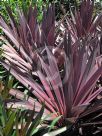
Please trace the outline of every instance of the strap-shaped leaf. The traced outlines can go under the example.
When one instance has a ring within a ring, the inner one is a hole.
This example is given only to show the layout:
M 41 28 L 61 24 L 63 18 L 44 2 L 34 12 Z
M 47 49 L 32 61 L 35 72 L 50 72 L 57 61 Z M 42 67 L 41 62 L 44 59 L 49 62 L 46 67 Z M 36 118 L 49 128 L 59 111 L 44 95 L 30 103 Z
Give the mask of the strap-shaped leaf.
M 40 124 L 42 116 L 44 112 L 44 104 L 43 104 L 41 109 L 37 116 L 35 118 L 28 130 L 26 136 L 31 136 L 33 132 L 34 129 L 36 129 L 36 127 Z
M 16 116 L 16 112 L 13 112 L 7 122 L 5 128 L 3 128 L 3 132 L 5 136 L 8 136 L 11 131 L 12 130 L 13 130 L 14 121 Z

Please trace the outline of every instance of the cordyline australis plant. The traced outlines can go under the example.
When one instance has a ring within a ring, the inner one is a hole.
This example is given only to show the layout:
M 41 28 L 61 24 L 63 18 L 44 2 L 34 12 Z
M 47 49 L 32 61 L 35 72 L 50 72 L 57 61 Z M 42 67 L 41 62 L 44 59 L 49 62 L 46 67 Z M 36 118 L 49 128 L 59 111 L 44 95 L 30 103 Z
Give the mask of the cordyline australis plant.
M 91 34 L 92 35 L 92 39 L 95 35 L 97 35 L 98 32 L 99 36 L 100 39 L 100 35 L 102 27 L 101 28 L 102 20 L 101 22 L 102 18 L 102 13 L 98 14 L 95 14 L 94 11 L 94 0 L 82 0 L 80 3 L 80 7 L 79 9 L 75 9 L 75 12 L 73 12 L 71 11 L 70 17 L 65 15 L 64 20 L 65 18 L 65 23 L 63 20 L 62 22 L 60 21 L 58 22 L 61 22 L 61 27 L 60 25 L 61 32 L 62 30 L 61 34 L 58 39 L 60 39 L 64 36 L 65 30 L 66 28 L 71 34 L 71 36 L 73 44 L 79 39 L 83 39 L 87 36 Z M 55 55 L 57 58 L 59 54 L 59 57 L 58 62 L 61 60 L 63 60 L 63 58 L 61 54 L 61 53 L 61 51 L 63 55 L 63 52 L 61 50 L 59 51 L 60 53 L 58 53 L 58 46 L 56 49 Z M 63 44 L 59 44 L 60 47 Z M 62 65 L 63 61 L 62 63 L 60 62 Z M 101 44 L 100 47 L 101 49 Z
M 45 61 L 42 59 L 44 58 L 39 55 L 38 55 L 40 63 L 40 66 L 38 66 L 36 72 L 35 72 L 41 82 L 42 83 L 37 83 L 37 82 L 33 80 L 33 78 L 29 72 L 25 72 L 13 63 L 11 60 L 7 62 L 7 58 L 4 59 L 6 60 L 1 60 L 2 65 L 12 73 L 22 84 L 29 88 L 29 92 L 30 90 L 36 97 L 38 101 L 34 104 L 39 108 L 41 105 L 39 104 L 45 101 L 46 111 L 45 109 L 46 114 L 47 114 L 51 112 L 57 113 L 53 115 L 54 118 L 60 115 L 63 115 L 63 119 L 74 117 L 79 117 L 80 113 L 82 113 L 90 103 L 102 90 L 102 87 L 95 91 L 95 84 L 102 72 L 102 66 L 97 66 L 99 65 L 95 62 L 95 58 L 97 53 L 98 47 L 98 43 L 97 38 L 94 38 L 90 43 L 90 38 L 87 42 L 83 41 L 81 41 L 85 43 L 81 43 L 79 40 L 72 49 L 72 47 L 69 42 L 69 45 L 67 39 L 68 38 L 64 38 L 64 43 L 66 51 L 67 56 L 65 56 L 65 60 L 64 71 L 65 76 L 61 79 L 56 60 L 52 53 L 50 51 L 47 46 L 45 47 L 46 53 L 46 57 L 47 57 Z M 18 98 L 23 100 L 24 96 L 23 92 L 21 92 L 17 90 L 11 89 L 10 93 Z M 28 106 L 28 108 L 33 109 L 34 100 L 30 96 L 27 101 L 25 101 L 26 106 Z M 90 46 L 94 46 L 92 51 L 89 50 Z M 5 50 L 5 55 L 7 52 L 7 50 Z M 5 48 L 4 45 L 3 48 Z M 44 62 L 47 61 L 49 62 Z
M 100 29 L 100 25 L 102 18 L 102 13 L 95 15 L 94 12 L 94 0 L 82 0 L 81 4 L 80 5 L 80 9 L 75 10 L 75 11 L 74 15 L 71 11 L 71 19 L 67 18 L 69 17 L 65 18 L 66 20 L 66 25 L 67 23 L 66 27 L 71 33 L 73 42 L 74 42 L 79 38 L 83 38 L 89 34 L 92 34 L 93 36 L 97 33 L 95 32 L 99 32 L 101 31 Z
M 8 26 L 5 22 L 1 16 L 0 23 L 0 25 L 2 29 L 5 33 L 11 40 L 11 41 L 15 46 L 18 51 L 22 54 L 23 59 L 24 59 L 31 64 L 35 61 L 36 57 L 36 55 L 37 54 L 33 53 L 37 48 L 42 47 L 44 47 L 43 46 L 46 39 L 48 43 L 48 45 L 53 46 L 54 44 L 54 30 L 55 26 L 54 11 L 54 6 L 50 6 L 46 12 L 44 9 L 43 15 L 43 19 L 40 25 L 38 24 L 37 19 L 37 10 L 35 6 L 34 10 L 30 5 L 26 18 L 23 13 L 18 10 L 18 17 L 19 19 L 17 24 L 17 22 L 12 14 L 11 8 L 7 6 L 6 8 L 8 12 L 10 19 L 10 25 Z M 44 49 L 42 48 L 41 52 Z M 20 46 L 21 45 L 23 46 Z
M 11 89 L 10 94 L 15 96 L 19 99 L 21 99 L 23 104 L 27 107 L 33 110 L 34 104 L 35 102 L 35 110 L 38 111 L 41 107 L 42 102 L 46 103 L 45 104 L 45 112 L 44 110 L 45 115 L 50 113 L 54 113 L 51 119 L 55 118 L 61 115 L 63 116 L 59 122 L 59 125 L 63 124 L 64 120 L 68 118 L 75 118 L 75 121 L 81 115 L 90 104 L 97 96 L 102 90 L 102 88 L 95 89 L 95 85 L 98 79 L 102 73 L 102 66 L 98 62 L 101 58 L 97 55 L 99 51 L 99 39 L 97 34 L 92 38 L 89 34 L 85 39 L 79 40 L 79 39 L 72 45 L 72 40 L 70 32 L 65 31 L 64 38 L 61 44 L 63 45 L 63 49 L 64 62 L 62 70 L 62 76 L 58 68 L 58 64 L 56 59 L 52 52 L 52 47 L 55 43 L 54 21 L 52 10 L 53 6 L 50 6 L 46 13 L 44 10 L 44 16 L 41 25 L 38 24 L 35 16 L 36 8 L 34 10 L 30 7 L 28 20 L 24 17 L 23 13 L 19 12 L 19 21 L 17 25 L 12 15 L 10 8 L 7 7 L 10 17 L 10 25 L 6 24 L 2 17 L 0 19 L 0 24 L 1 28 L 4 32 L 8 39 L 2 36 L 1 39 L 4 43 L 1 49 L 3 50 L 2 57 L 0 60 L 1 64 L 8 70 L 10 70 L 11 74 L 17 79 L 34 95 L 37 100 L 36 101 L 31 97 L 27 97 L 29 98 L 24 100 L 24 93 L 18 90 Z M 100 107 L 97 106 L 96 110 L 99 110 Z M 36 75 L 38 81 L 34 79 Z

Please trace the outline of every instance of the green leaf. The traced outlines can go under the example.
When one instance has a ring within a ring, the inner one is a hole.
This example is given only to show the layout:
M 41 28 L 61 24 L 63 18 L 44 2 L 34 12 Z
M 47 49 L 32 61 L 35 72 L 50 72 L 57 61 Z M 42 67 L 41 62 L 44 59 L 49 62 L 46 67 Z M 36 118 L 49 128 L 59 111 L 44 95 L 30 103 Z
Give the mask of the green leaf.
M 12 76 L 9 76 L 8 87 L 10 90 L 12 88 L 14 79 Z
M 36 134 L 39 130 L 41 128 L 35 128 L 33 132 L 32 130 L 32 135 Z
M 3 91 L 2 92 L 2 96 L 5 100 L 7 98 L 9 94 L 9 90 L 12 88 L 14 79 L 10 74 L 10 68 L 7 74 L 6 80 Z
M 43 104 L 41 109 L 37 116 L 36 116 L 29 129 L 27 132 L 27 135 L 25 136 L 32 136 L 33 131 L 34 131 L 39 124 L 40 124 L 42 115 L 43 115 L 44 109 L 44 104 Z
M 50 130 L 53 129 L 55 125 L 59 120 L 62 116 L 59 116 L 53 120 L 49 128 L 48 132 L 52 131 Z
M 0 58 L 2 54 L 3 53 L 3 49 L 0 48 Z
M 0 125 L 0 136 L 4 136 L 2 131 L 2 127 Z
M 4 135 L 5 133 L 5 136 L 8 136 L 11 131 L 13 130 L 13 126 L 16 115 L 16 112 L 13 112 L 10 117 L 7 123 L 6 124 L 5 128 L 3 130 Z
M 29 127 L 33 119 L 35 111 L 33 110 L 29 117 L 28 118 L 27 122 L 23 130 L 23 133 L 27 132 L 27 130 Z
M 16 136 L 20 136 L 18 127 L 19 123 L 18 123 L 20 111 L 19 109 L 16 117 L 15 125 L 16 123 L 16 133 L 15 131 L 16 135 Z
M 0 95 L 0 118 L 3 128 L 5 126 L 7 119 L 6 111 L 3 101 L 2 97 Z

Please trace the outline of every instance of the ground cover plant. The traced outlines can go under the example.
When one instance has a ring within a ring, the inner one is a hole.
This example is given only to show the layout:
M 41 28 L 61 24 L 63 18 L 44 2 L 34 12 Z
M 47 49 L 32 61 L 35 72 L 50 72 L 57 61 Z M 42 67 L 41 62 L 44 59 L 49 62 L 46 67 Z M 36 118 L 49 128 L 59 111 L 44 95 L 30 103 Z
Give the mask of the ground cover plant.
M 41 121 L 42 123 L 43 121 L 41 118 L 43 114 L 44 109 L 44 105 L 43 104 L 42 108 L 38 114 L 38 116 L 37 114 L 34 120 L 33 117 L 35 113 L 35 111 L 26 110 L 23 108 L 14 110 L 12 107 L 12 105 L 8 110 L 7 108 L 5 104 L 6 104 L 4 100 L 3 100 L 1 96 L 0 97 L 0 136 L 25 136 L 36 135 L 37 133 L 40 129 L 41 128 L 37 126 L 40 125 Z
M 6 17 L 5 18 L 7 21 L 9 19 L 8 16 L 5 6 L 5 5 L 9 5 L 11 8 L 13 12 L 13 14 L 17 20 L 17 13 L 16 15 L 17 11 L 17 7 L 18 7 L 23 10 L 24 14 L 26 15 L 28 9 L 30 4 L 32 3 L 33 8 L 36 4 L 37 5 L 38 13 L 38 20 L 40 21 L 42 18 L 42 9 L 43 7 L 47 7 L 48 5 L 49 0 L 46 1 L 46 2 L 43 0 L 37 0 L 39 1 L 33 0 L 21 0 L 23 1 L 19 0 L 1 0 L 0 3 L 0 14 L 1 14 Z
M 3 66 L 23 85 L 27 88 L 28 92 L 25 98 L 25 91 L 13 88 L 10 89 L 9 94 L 15 97 L 20 100 L 20 102 L 11 100 L 7 103 L 7 107 L 13 104 L 14 107 L 17 108 L 18 104 L 25 105 L 27 109 L 34 110 L 34 106 L 36 112 L 40 112 L 43 102 L 44 104 L 44 111 L 43 116 L 52 115 L 46 120 L 46 124 L 54 120 L 53 124 L 58 128 L 65 126 L 68 131 L 65 132 L 70 134 L 68 127 L 70 126 L 71 130 L 76 129 L 83 135 L 83 127 L 85 124 L 90 125 L 84 118 L 89 117 L 91 124 L 95 124 L 102 123 L 97 120 L 102 115 L 98 114 L 102 112 L 102 106 L 101 97 L 98 101 L 99 94 L 101 96 L 102 86 L 96 87 L 97 82 L 102 74 L 102 70 L 100 50 L 101 42 L 101 25 L 102 14 L 98 14 L 97 16 L 93 16 L 94 1 L 88 0 L 83 0 L 80 6 L 80 11 L 78 10 L 74 13 L 71 14 L 70 18 L 67 16 L 63 17 L 65 21 L 61 21 L 60 25 L 56 27 L 55 18 L 55 8 L 54 4 L 48 6 L 48 10 L 44 9 L 43 14 L 42 21 L 39 23 L 37 20 L 37 8 L 30 6 L 28 12 L 25 16 L 21 10 L 18 10 L 18 21 L 15 19 L 9 6 L 6 6 L 6 10 L 8 11 L 10 23 L 8 24 L 1 15 L 0 20 L 0 26 L 5 35 L 1 35 L 0 38 L 3 43 L 1 47 L 1 56 L 0 61 Z M 60 27 L 63 23 L 64 31 L 62 31 L 62 38 L 60 35 Z M 45 135 L 51 135 L 52 126 Z M 54 131 L 53 136 L 59 133 Z M 92 119 L 89 115 L 93 115 Z

